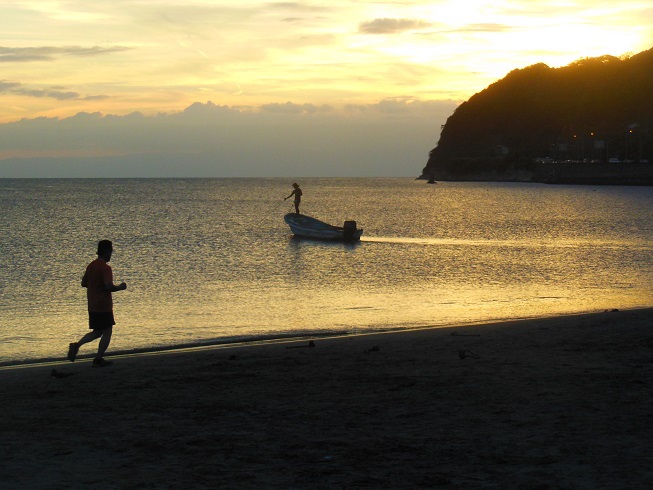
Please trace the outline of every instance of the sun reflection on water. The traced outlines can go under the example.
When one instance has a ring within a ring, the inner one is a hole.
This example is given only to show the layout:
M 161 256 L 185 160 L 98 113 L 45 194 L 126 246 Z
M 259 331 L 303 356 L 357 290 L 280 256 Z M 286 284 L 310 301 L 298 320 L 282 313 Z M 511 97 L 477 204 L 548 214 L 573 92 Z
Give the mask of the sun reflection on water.
M 110 237 L 115 243 L 112 264 L 116 281 L 126 280 L 129 290 L 115 294 L 117 327 L 111 349 L 128 349 L 220 339 L 322 332 L 355 332 L 422 326 L 434 326 L 615 308 L 651 306 L 653 295 L 653 191 L 648 188 L 603 188 L 504 184 L 443 184 L 431 187 L 409 179 L 307 179 L 302 182 L 304 212 L 338 225 L 353 218 L 365 232 L 359 244 L 329 243 L 293 238 L 283 220 L 288 182 L 278 179 L 102 180 L 5 181 L 0 196 L 5 214 L 0 220 L 4 266 L 0 302 L 0 360 L 61 355 L 61 345 L 83 333 L 86 325 L 85 292 L 78 284 L 85 265 L 92 259 L 97 239 Z

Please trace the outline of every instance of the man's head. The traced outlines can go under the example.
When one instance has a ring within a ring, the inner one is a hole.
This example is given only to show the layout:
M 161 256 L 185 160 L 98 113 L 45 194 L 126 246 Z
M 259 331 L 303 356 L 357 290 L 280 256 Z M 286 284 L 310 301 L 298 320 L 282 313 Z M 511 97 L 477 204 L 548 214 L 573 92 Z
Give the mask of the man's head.
M 296 183 L 294 183 L 291 185 L 295 188 L 297 188 L 300 186 Z
M 102 240 L 98 242 L 97 255 L 104 258 L 108 261 L 110 258 L 113 250 L 112 246 L 112 242 L 109 240 Z

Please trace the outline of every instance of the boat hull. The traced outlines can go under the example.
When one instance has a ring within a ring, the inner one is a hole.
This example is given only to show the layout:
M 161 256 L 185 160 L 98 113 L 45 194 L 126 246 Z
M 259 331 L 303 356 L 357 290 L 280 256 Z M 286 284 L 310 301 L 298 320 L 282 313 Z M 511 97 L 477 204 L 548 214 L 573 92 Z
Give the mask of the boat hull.
M 284 220 L 289 226 L 293 235 L 304 237 L 323 240 L 338 241 L 345 241 L 349 242 L 359 240 L 364 230 L 355 228 L 355 222 L 346 222 L 349 223 L 354 223 L 353 228 L 339 227 L 328 224 L 309 216 L 293 213 L 289 213 L 284 216 Z

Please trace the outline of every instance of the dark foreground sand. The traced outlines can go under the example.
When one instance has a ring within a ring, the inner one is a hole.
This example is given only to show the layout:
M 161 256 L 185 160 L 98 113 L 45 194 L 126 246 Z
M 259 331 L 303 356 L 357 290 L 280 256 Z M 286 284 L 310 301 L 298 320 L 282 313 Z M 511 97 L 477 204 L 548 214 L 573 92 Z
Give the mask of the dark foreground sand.
M 653 488 L 653 310 L 637 310 L 449 329 L 435 329 L 334 339 L 317 339 L 311 348 L 308 341 L 117 358 L 111 368 L 92 368 L 89 361 L 0 371 L 1 416 L 0 421 L 0 489 L 217 488 L 517 488 L 616 489 Z M 50 376 L 53 368 L 71 376 L 59 378 Z

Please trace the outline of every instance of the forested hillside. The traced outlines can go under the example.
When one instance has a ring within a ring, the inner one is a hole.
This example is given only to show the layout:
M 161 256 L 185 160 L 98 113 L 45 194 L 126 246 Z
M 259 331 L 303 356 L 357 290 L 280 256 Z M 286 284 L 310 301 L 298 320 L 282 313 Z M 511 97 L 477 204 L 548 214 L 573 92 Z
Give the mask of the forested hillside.
M 553 68 L 540 64 L 512 71 L 503 79 L 491 85 L 459 106 L 446 122 L 437 145 L 430 153 L 422 178 L 459 179 L 526 180 L 541 171 L 539 163 L 566 165 L 582 162 L 592 171 L 591 163 L 596 164 L 597 170 L 605 166 L 598 164 L 619 161 L 622 165 L 653 161 L 653 49 L 625 58 L 603 57 L 580 60 L 562 68 Z

